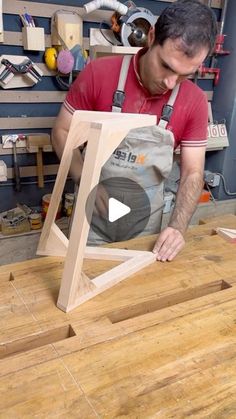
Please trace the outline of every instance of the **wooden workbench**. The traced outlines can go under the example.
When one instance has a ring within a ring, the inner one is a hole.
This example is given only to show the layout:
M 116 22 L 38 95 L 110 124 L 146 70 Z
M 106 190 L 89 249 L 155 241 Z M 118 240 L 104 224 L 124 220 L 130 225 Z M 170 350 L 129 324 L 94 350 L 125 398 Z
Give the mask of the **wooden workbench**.
M 0 418 L 109 418 L 218 418 L 236 418 L 236 247 L 216 235 L 212 235 L 213 226 L 236 228 L 236 216 L 226 216 L 189 229 L 186 248 L 172 263 L 155 263 L 66 315 L 56 307 L 63 262 L 61 258 L 48 257 L 0 267 L 0 376 Z M 122 247 L 150 250 L 154 241 L 152 236 L 123 243 Z M 85 267 L 86 274 L 93 276 L 111 266 L 111 262 L 88 261 Z

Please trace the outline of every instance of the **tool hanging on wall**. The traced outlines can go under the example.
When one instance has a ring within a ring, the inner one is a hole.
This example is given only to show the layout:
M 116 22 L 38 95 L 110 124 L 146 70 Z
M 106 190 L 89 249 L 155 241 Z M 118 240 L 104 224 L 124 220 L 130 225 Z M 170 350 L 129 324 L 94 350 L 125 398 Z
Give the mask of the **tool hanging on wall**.
M 52 151 L 52 147 L 49 134 L 33 134 L 31 135 L 27 135 L 26 139 L 27 145 L 27 151 L 31 153 L 36 153 L 37 165 L 38 187 L 43 189 L 44 185 L 44 180 L 43 159 L 43 152 L 50 152 Z
M 207 74 L 214 74 L 214 85 L 217 85 L 219 81 L 220 77 L 220 68 L 216 68 L 217 61 L 219 56 L 227 55 L 231 54 L 229 50 L 224 50 L 224 48 L 225 34 L 223 34 L 225 19 L 227 9 L 228 1 L 229 0 L 224 0 L 223 6 L 221 14 L 221 18 L 219 32 L 217 35 L 214 49 L 211 60 L 210 67 L 204 66 L 204 64 L 199 68 L 199 72 L 201 77 L 203 77 Z M 208 3 L 209 8 L 211 5 L 211 0 Z
M 52 42 L 51 42 L 53 46 L 60 46 L 64 47 L 64 43 L 66 44 L 68 49 L 72 49 L 75 45 L 79 44 L 79 45 L 83 46 L 83 21 L 81 16 L 76 12 L 67 11 L 62 9 L 58 9 L 52 16 L 51 21 L 51 30 Z
M 90 13 L 102 7 L 107 7 L 115 11 L 111 18 L 111 28 L 118 42 L 125 46 L 130 46 L 141 47 L 146 46 L 147 42 L 147 38 L 150 28 L 155 25 L 156 21 L 156 17 L 147 9 L 142 7 L 138 7 L 131 1 L 126 2 L 128 3 L 123 4 L 115 0 L 94 0 L 84 5 L 85 12 Z
M 82 44 L 83 44 L 82 23 L 82 18 L 75 12 L 68 12 L 64 10 L 58 10 L 53 15 L 51 21 L 52 47 L 46 49 L 44 57 L 47 67 L 51 70 L 58 71 L 56 79 L 60 87 L 64 90 L 68 89 L 73 80 L 73 77 L 77 75 L 77 73 L 83 69 L 86 63 L 87 55 L 83 49 Z M 68 76 L 68 81 L 65 81 L 65 76 Z
M 5 89 L 15 88 L 22 87 L 29 87 L 39 82 L 43 75 L 42 71 L 27 57 L 17 56 L 12 56 L 2 55 L 0 58 L 0 86 Z
M 16 144 L 20 139 L 22 140 L 26 138 L 24 135 L 12 134 L 11 135 L 5 136 L 4 141 L 4 148 L 7 148 L 7 144 L 12 145 L 13 149 L 13 162 L 14 166 L 15 184 L 15 190 L 18 192 L 22 191 L 21 190 L 20 171 L 20 169 L 18 163 L 17 152 L 17 148 Z
M 49 70 L 54 71 L 58 70 L 57 69 L 57 58 L 58 52 L 55 47 L 49 47 L 48 49 L 47 47 L 44 55 L 44 59 L 47 66 Z

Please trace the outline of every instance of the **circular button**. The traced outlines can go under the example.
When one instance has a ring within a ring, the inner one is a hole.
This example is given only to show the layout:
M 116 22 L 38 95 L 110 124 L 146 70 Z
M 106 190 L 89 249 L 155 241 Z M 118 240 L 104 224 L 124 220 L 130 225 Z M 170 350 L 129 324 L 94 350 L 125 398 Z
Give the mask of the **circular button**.
M 135 237 L 143 232 L 149 220 L 151 209 L 149 198 L 144 189 L 137 183 L 129 178 L 121 177 L 112 177 L 100 182 L 89 194 L 86 204 L 86 213 L 87 219 L 93 232 L 106 242 L 124 241 Z

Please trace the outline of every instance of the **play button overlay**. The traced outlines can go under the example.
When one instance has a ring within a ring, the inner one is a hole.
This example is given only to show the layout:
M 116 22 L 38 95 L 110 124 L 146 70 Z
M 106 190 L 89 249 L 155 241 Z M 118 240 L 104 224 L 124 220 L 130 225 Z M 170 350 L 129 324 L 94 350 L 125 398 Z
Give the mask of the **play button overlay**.
M 101 243 L 101 240 L 105 242 L 112 242 L 128 240 L 142 233 L 149 221 L 151 210 L 150 202 L 147 194 L 143 188 L 137 183 L 129 178 L 121 177 L 111 177 L 100 182 L 89 194 L 86 204 L 86 216 L 90 226 L 90 230 L 88 242 L 90 244 Z M 96 237 L 99 238 L 96 243 Z
M 116 199 L 114 198 L 109 198 L 108 211 L 108 218 L 109 222 L 114 222 L 117 220 L 130 213 L 131 209 L 130 207 L 122 203 Z

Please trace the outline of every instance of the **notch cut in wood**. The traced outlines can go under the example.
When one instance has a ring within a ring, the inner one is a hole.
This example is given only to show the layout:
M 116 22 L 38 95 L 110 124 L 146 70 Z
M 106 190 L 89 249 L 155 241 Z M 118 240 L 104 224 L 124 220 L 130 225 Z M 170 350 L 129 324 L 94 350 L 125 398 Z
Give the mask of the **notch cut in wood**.
M 168 293 L 168 295 L 161 295 L 155 298 L 152 298 L 145 301 L 117 309 L 108 314 L 108 318 L 112 323 L 116 323 L 124 321 L 135 317 L 142 316 L 149 313 L 167 308 L 173 306 L 202 297 L 215 293 L 223 291 L 232 287 L 229 283 L 223 280 L 216 280 L 218 281 L 213 281 L 192 287 L 188 287 L 180 291 Z
M 76 334 L 72 326 L 70 324 L 61 326 L 54 329 L 32 334 L 28 336 L 22 338 L 4 342 L 0 342 L 0 359 L 4 359 L 17 354 L 26 352 L 36 348 L 38 348 L 64 340 L 76 336 Z
M 92 217 L 94 200 L 90 205 L 89 214 L 85 215 L 86 204 L 90 191 L 98 184 L 102 166 L 125 137 L 131 129 L 147 126 L 156 125 L 156 117 L 151 115 L 108 113 L 88 111 L 76 111 L 73 116 L 50 203 L 38 247 L 37 254 L 42 255 L 65 256 L 64 268 L 57 305 L 61 309 L 66 312 L 117 284 L 128 276 L 136 272 L 155 261 L 155 255 L 151 252 L 134 251 L 115 249 L 107 249 L 96 247 L 86 247 L 89 230 Z M 68 241 L 61 231 L 55 228 L 55 220 L 58 207 L 70 167 L 74 149 L 84 144 L 87 141 L 86 151 L 79 190 L 75 205 L 70 237 Z M 121 260 L 121 264 L 91 280 L 82 273 L 83 258 L 90 258 L 112 260 Z

